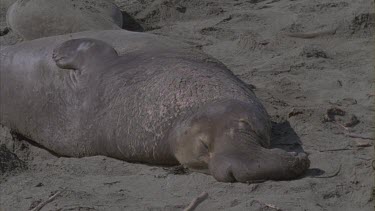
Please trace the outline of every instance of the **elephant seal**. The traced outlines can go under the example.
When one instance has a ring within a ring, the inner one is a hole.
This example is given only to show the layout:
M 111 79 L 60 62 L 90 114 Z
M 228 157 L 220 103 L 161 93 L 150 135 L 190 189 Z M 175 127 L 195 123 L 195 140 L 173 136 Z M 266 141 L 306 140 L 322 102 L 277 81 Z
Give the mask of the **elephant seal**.
M 98 32 L 85 32 L 76 34 L 44 38 L 10 46 L 0 51 L 1 70 L 0 101 L 1 105 L 0 118 L 2 124 L 60 155 L 77 157 L 102 155 L 132 162 L 167 165 L 181 164 L 193 170 L 210 174 L 219 181 L 228 182 L 244 182 L 258 180 L 276 180 L 293 179 L 304 173 L 309 166 L 309 159 L 305 153 L 292 153 L 277 149 L 270 149 L 270 136 L 271 126 L 268 114 L 253 92 L 229 70 L 222 64 L 201 53 L 193 51 L 183 44 L 177 45 L 170 40 L 155 35 L 117 30 Z
M 7 22 L 10 28 L 26 40 L 30 40 L 38 38 L 84 31 L 93 30 L 100 30 L 121 29 L 123 23 L 122 14 L 119 8 L 113 3 L 107 0 L 18 0 L 8 9 L 6 17 Z

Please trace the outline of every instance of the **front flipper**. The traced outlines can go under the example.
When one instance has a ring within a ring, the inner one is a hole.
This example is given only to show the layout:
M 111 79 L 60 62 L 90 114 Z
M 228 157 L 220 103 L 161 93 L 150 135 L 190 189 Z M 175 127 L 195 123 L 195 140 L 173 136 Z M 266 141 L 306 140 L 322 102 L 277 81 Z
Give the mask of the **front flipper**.
M 58 67 L 65 69 L 82 70 L 90 66 L 96 65 L 98 63 L 104 60 L 117 57 L 118 55 L 114 48 L 110 45 L 102 41 L 94 39 L 86 38 L 81 38 L 77 39 L 73 39 L 62 43 L 61 45 L 54 49 L 52 57 Z

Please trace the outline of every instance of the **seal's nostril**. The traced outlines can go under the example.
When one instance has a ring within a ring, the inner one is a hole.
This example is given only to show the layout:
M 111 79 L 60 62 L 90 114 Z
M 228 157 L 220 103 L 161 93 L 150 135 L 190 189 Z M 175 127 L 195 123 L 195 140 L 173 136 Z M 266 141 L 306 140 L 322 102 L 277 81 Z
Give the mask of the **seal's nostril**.
M 228 173 L 229 181 L 234 182 L 238 181 L 235 177 L 232 170 L 231 169 Z
M 291 155 L 296 156 L 299 154 L 296 152 L 289 152 Z

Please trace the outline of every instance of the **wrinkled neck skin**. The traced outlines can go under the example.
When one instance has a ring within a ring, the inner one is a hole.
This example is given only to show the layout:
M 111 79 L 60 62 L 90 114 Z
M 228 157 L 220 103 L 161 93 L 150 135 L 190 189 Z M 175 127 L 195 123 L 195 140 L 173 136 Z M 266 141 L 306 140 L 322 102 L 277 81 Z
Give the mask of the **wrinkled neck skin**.
M 107 64 L 110 64 L 117 60 L 118 58 L 118 56 L 109 54 L 109 55 L 104 54 L 104 55 L 94 57 L 94 58 L 87 57 L 83 59 L 77 70 L 85 71 L 89 71 L 95 69 L 103 69 L 101 68 L 109 65 Z

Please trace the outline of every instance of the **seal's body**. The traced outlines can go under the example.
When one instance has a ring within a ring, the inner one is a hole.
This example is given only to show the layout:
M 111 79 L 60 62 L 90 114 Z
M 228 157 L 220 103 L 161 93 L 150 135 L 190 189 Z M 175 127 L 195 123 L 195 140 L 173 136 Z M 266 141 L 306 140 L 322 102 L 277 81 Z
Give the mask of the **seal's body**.
M 65 34 L 83 31 L 96 30 L 100 30 L 121 29 L 123 22 L 121 10 L 113 2 L 106 0 L 26 0 L 18 0 L 8 9 L 6 19 L 10 28 L 26 40 L 30 40 L 45 37 Z
M 309 164 L 306 153 L 295 154 L 276 149 L 269 149 L 271 128 L 268 115 L 263 107 L 250 89 L 223 65 L 198 52 L 192 50 L 185 46 L 176 44 L 154 35 L 115 30 L 115 31 L 84 33 L 41 39 L 8 47 L 1 51 L 1 85 L 0 89 L 1 115 L 1 123 L 60 155 L 77 157 L 97 155 L 104 155 L 128 161 L 156 164 L 182 164 L 194 170 L 212 174 L 219 181 L 244 181 L 264 179 L 289 179 L 298 176 L 308 168 Z

